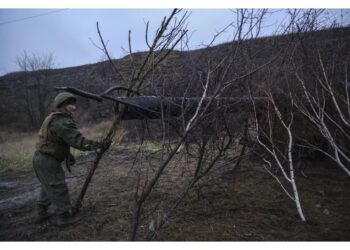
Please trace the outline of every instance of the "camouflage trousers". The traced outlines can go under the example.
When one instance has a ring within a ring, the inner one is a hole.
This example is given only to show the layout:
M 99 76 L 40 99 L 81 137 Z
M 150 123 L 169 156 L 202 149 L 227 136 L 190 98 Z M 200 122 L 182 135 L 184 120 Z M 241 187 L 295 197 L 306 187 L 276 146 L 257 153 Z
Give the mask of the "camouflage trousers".
M 41 189 L 37 201 L 37 206 L 40 208 L 44 207 L 48 207 L 51 203 L 53 206 L 56 214 L 61 214 L 68 211 L 72 208 L 69 195 L 68 189 L 65 180 L 65 174 L 63 170 L 59 161 L 52 157 L 43 153 L 36 151 L 33 158 L 33 167 L 35 171 L 37 177 L 41 184 Z

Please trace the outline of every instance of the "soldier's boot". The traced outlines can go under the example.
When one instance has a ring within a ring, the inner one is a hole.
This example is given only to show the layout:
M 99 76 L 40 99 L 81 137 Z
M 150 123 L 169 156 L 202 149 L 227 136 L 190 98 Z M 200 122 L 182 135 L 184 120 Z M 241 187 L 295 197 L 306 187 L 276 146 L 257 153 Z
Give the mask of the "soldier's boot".
M 38 205 L 37 208 L 37 218 L 35 219 L 35 223 L 38 224 L 43 222 L 50 218 L 50 217 L 54 215 L 54 214 L 49 212 L 48 210 L 48 206 Z
M 59 215 L 57 215 L 57 225 L 61 227 L 68 226 L 68 225 L 72 225 L 80 221 L 81 219 L 81 218 L 78 214 L 74 214 L 67 212 L 64 213 Z

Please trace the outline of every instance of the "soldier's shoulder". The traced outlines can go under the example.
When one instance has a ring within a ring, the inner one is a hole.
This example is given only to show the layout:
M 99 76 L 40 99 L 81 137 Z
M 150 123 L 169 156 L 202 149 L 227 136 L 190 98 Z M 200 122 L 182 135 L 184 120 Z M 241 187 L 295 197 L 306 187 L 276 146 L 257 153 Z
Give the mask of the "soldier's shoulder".
M 66 114 L 59 112 L 55 112 L 55 113 L 51 115 L 53 115 L 51 124 L 55 126 L 55 125 L 58 126 L 68 124 L 73 124 L 75 123 L 72 117 Z

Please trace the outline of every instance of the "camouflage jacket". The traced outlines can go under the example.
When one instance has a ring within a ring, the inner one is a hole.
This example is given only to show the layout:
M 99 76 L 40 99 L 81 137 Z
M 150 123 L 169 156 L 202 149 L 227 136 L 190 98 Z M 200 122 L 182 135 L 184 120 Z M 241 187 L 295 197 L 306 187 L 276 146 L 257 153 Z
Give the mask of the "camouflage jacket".
M 53 112 L 45 119 L 39 131 L 39 140 L 36 146 L 36 149 L 41 152 L 53 156 L 57 161 L 61 162 L 69 156 L 70 146 L 85 151 L 98 149 L 99 143 L 87 139 L 80 133 L 72 116 L 68 114 L 60 112 Z

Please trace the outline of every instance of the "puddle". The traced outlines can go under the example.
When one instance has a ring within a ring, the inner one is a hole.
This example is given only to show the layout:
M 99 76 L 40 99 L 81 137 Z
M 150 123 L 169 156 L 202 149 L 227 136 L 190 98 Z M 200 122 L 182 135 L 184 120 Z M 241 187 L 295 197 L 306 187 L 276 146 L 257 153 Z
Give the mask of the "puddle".
M 38 194 L 40 185 L 34 182 L 36 180 L 31 180 L 23 183 L 17 182 L 19 181 L 14 182 L 6 181 L 0 181 L 0 191 L 11 191 L 18 189 L 17 190 L 19 191 L 14 194 L 12 194 L 9 198 L 8 196 L 3 198 L 3 195 L 0 198 L 0 210 L 3 209 L 11 207 L 15 205 L 21 205 L 27 203 L 28 201 L 36 199 L 37 195 Z M 4 192 L 1 194 L 6 194 Z
M 22 182 L 0 181 L 0 194 L 2 194 L 0 197 L 0 210 L 9 208 L 16 205 L 22 205 L 28 202 L 36 199 L 39 193 L 40 185 L 36 179 L 33 179 Z M 77 176 L 66 177 L 67 184 L 76 181 Z M 17 192 L 13 194 L 9 197 L 6 191 L 17 191 Z
M 14 182 L 10 182 L 0 181 L 0 190 L 5 189 L 12 189 L 17 187 L 18 185 L 18 184 Z
M 0 200 L 0 210 L 6 208 L 8 208 L 15 205 L 19 205 L 27 203 L 28 201 L 36 199 L 37 195 L 38 191 L 39 193 L 39 188 L 37 188 L 37 189 L 20 194 L 18 194 L 14 196 Z

